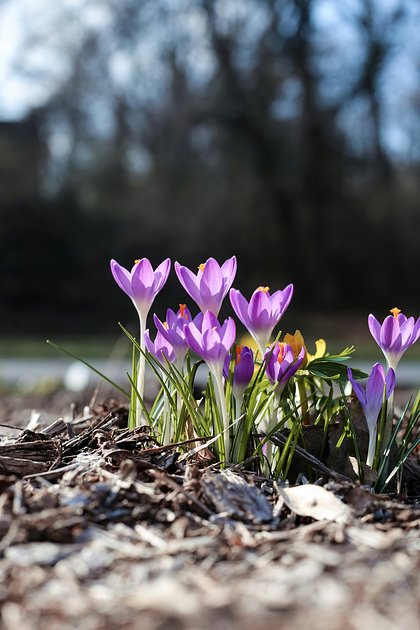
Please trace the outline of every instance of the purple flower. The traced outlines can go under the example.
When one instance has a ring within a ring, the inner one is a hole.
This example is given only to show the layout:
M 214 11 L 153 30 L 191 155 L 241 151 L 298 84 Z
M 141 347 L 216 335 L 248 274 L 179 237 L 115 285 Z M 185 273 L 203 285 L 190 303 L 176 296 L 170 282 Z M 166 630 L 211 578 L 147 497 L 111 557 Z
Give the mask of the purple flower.
M 161 322 L 158 317 L 154 314 L 154 322 L 157 329 L 166 340 L 170 343 L 174 350 L 178 363 L 182 365 L 185 356 L 189 349 L 188 343 L 185 338 L 185 328 L 192 320 L 191 313 L 185 304 L 180 304 L 180 308 L 177 314 L 172 309 L 168 309 L 166 313 L 166 322 Z
M 207 311 L 202 315 L 198 316 L 189 324 L 185 328 L 185 337 L 190 348 L 206 362 L 212 370 L 221 374 L 225 360 L 234 342 L 236 333 L 235 321 L 231 318 L 226 319 L 224 323 L 220 324 L 216 316 L 211 311 Z
M 303 346 L 295 361 L 293 351 L 290 345 L 282 342 L 277 342 L 273 350 L 271 348 L 267 349 L 264 358 L 267 362 L 266 367 L 266 373 L 270 381 L 273 385 L 277 382 L 277 391 L 280 395 L 287 382 L 295 373 L 301 365 L 305 357 L 305 350 Z
M 382 324 L 370 313 L 368 320 L 369 329 L 373 337 L 382 350 L 387 360 L 389 366 L 395 370 L 402 356 L 409 346 L 413 345 L 420 336 L 420 318 L 415 321 L 413 317 L 407 318 L 398 308 L 393 308 L 390 315 L 386 317 Z
M 144 335 L 148 313 L 157 294 L 163 287 L 169 274 L 171 262 L 169 258 L 163 261 L 154 271 L 150 262 L 147 258 L 136 260 L 130 272 L 114 260 L 110 260 L 111 271 L 114 278 L 118 285 L 132 300 L 138 313 L 140 329 L 139 333 L 140 349 L 140 353 L 137 380 L 137 388 L 138 396 L 136 399 L 136 408 L 134 416 L 137 426 L 140 426 L 142 413 L 142 408 L 139 400 L 143 398 L 144 390 L 145 368 L 145 358 L 143 353 L 145 345 L 145 335 Z
M 233 387 L 237 396 L 242 395 L 244 391 L 250 382 L 254 373 L 254 362 L 252 350 L 246 346 L 236 346 L 236 354 L 233 375 Z M 223 374 L 226 380 L 229 376 L 230 366 L 231 359 L 229 354 L 224 361 Z
M 210 258 L 204 263 L 199 266 L 197 275 L 189 269 L 175 261 L 175 270 L 179 280 L 186 291 L 197 304 L 203 313 L 208 310 L 217 316 L 220 310 L 222 302 L 230 288 L 233 282 L 236 273 L 237 265 L 236 257 L 234 256 L 223 263 L 221 267 L 214 258 Z
M 230 300 L 235 313 L 253 337 L 258 345 L 262 356 L 263 356 L 270 339 L 273 330 L 280 320 L 289 304 L 293 294 L 293 285 L 289 284 L 283 291 L 279 290 L 270 296 L 269 287 L 258 287 L 252 295 L 249 304 L 239 290 L 231 289 L 230 294 Z
M 147 349 L 154 357 L 158 361 L 163 365 L 166 366 L 166 361 L 169 361 L 171 363 L 175 360 L 176 356 L 174 350 L 172 346 L 164 336 L 158 330 L 154 343 L 151 339 L 149 334 L 149 330 L 147 329 L 144 335 L 145 345 Z
M 351 369 L 348 367 L 348 378 L 352 385 L 354 391 L 363 409 L 368 427 L 369 433 L 369 445 L 367 461 L 368 466 L 372 466 L 375 453 L 377 425 L 378 417 L 381 410 L 385 388 L 387 400 L 395 388 L 395 371 L 390 367 L 385 378 L 384 367 L 377 362 L 373 367 L 367 381 L 366 390 L 353 378 Z
M 171 263 L 169 258 L 163 261 L 154 271 L 150 262 L 146 257 L 136 261 L 130 272 L 113 259 L 110 263 L 112 274 L 119 287 L 131 298 L 138 312 L 141 319 L 145 322 L 151 306 L 157 294 L 163 287 L 169 274 Z

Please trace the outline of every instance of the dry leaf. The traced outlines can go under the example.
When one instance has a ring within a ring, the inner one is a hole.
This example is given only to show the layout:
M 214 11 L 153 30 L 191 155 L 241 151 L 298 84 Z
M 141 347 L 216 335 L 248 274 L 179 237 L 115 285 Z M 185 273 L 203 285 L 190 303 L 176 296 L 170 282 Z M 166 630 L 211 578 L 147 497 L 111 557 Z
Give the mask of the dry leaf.
M 297 486 L 290 488 L 278 488 L 279 493 L 283 497 L 286 504 L 292 511 L 301 516 L 305 516 L 313 518 L 316 520 L 328 520 L 338 522 L 347 523 L 352 520 L 352 513 L 350 508 L 341 501 L 331 492 L 320 486 L 312 484 L 304 484 L 306 485 Z
M 373 486 L 376 481 L 378 476 L 376 471 L 366 464 L 361 461 L 361 469 L 362 477 L 361 481 L 366 485 Z M 359 480 L 359 465 L 357 459 L 354 457 L 350 456 L 349 461 L 355 478 Z

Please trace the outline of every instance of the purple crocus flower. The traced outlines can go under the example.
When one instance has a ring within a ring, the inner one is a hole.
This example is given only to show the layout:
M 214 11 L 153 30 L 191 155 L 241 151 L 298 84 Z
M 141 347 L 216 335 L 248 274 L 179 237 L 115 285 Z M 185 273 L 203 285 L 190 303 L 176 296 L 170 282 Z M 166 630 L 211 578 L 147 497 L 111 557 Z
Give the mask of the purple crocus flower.
M 146 257 L 135 261 L 134 265 L 130 271 L 121 266 L 117 261 L 113 260 L 110 261 L 112 275 L 120 288 L 131 298 L 141 318 L 145 324 L 147 315 L 156 296 L 164 285 L 169 274 L 171 263 L 169 258 L 165 259 L 154 271 L 150 262 Z
M 226 319 L 222 326 L 212 311 L 207 311 L 201 316 L 196 318 L 189 324 L 185 328 L 185 337 L 189 347 L 207 363 L 212 371 L 216 371 L 221 374 L 226 357 L 229 353 L 235 339 L 236 331 L 235 321 L 231 318 Z
M 233 372 L 233 385 L 234 393 L 237 399 L 240 399 L 251 380 L 254 373 L 254 361 L 252 349 L 246 346 L 236 346 L 236 354 Z M 225 360 L 223 371 L 224 379 L 228 379 L 229 375 L 231 359 L 229 354 Z
M 111 271 L 114 278 L 120 288 L 131 298 L 139 316 L 140 332 L 139 337 L 141 353 L 140 351 L 137 384 L 137 390 L 140 398 L 143 398 L 144 390 L 145 368 L 145 358 L 143 353 L 145 346 L 144 334 L 146 327 L 147 316 L 153 302 L 157 294 L 163 287 L 169 274 L 171 262 L 169 258 L 165 259 L 154 271 L 150 262 L 146 257 L 135 261 L 134 265 L 130 271 L 121 266 L 116 260 L 110 260 Z M 139 400 L 137 400 L 135 417 L 137 426 L 141 423 L 142 408 Z
M 293 285 L 289 284 L 284 290 L 278 290 L 270 296 L 269 287 L 259 287 L 253 292 L 249 304 L 239 290 L 231 289 L 230 294 L 230 300 L 235 313 L 253 337 L 258 345 L 260 350 L 261 356 L 263 356 L 270 339 L 273 330 L 280 320 L 289 304 L 293 294 Z
M 420 336 L 420 317 L 415 321 L 413 316 L 408 318 L 397 308 L 393 308 L 390 315 L 386 317 L 381 325 L 377 319 L 370 313 L 368 320 L 369 330 L 385 356 L 389 367 L 395 370 L 402 356 L 409 346 L 413 345 L 417 341 Z
M 174 350 L 178 364 L 182 366 L 185 356 L 189 349 L 188 343 L 185 338 L 185 329 L 188 324 L 192 322 L 192 316 L 185 304 L 180 304 L 180 308 L 176 314 L 172 309 L 167 309 L 165 322 L 161 322 L 158 317 L 154 314 L 154 322 L 157 329 L 166 340 L 170 343 Z
M 217 316 L 220 310 L 222 302 L 230 288 L 233 282 L 236 273 L 237 265 L 236 257 L 232 256 L 231 258 L 225 261 L 221 267 L 214 258 L 210 258 L 204 263 L 199 266 L 197 275 L 189 269 L 175 261 L 175 270 L 179 280 L 186 291 L 197 304 L 203 313 L 208 310 Z
M 281 394 L 288 380 L 294 375 L 301 365 L 305 357 L 305 350 L 303 346 L 299 354 L 295 359 L 291 346 L 283 342 L 276 342 L 274 349 L 270 348 L 266 350 L 264 358 L 267 362 L 266 367 L 266 373 L 270 381 L 273 385 L 277 383 L 277 394 Z
M 374 458 L 376 445 L 377 425 L 378 417 L 381 410 L 385 388 L 387 400 L 392 393 L 395 386 L 395 371 L 391 368 L 388 369 L 386 376 L 382 365 L 376 363 L 373 367 L 367 381 L 366 390 L 353 378 L 351 369 L 348 367 L 348 378 L 352 385 L 354 391 L 364 411 L 369 433 L 369 443 L 367 461 L 367 465 L 372 466 Z
M 148 351 L 152 354 L 155 359 L 165 366 L 167 361 L 171 363 L 175 361 L 176 355 L 173 347 L 165 337 L 158 330 L 154 343 L 150 337 L 148 328 L 144 333 L 145 345 Z

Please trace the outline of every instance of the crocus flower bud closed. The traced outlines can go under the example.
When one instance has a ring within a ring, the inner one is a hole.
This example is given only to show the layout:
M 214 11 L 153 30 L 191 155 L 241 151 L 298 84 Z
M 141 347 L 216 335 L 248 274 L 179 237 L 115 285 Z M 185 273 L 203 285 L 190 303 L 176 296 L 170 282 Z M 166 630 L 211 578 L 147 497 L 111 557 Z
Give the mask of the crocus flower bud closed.
M 348 367 L 348 377 L 352 385 L 354 391 L 363 409 L 368 427 L 369 433 L 369 449 L 366 463 L 371 467 L 374 460 L 377 425 L 378 417 L 381 410 L 385 387 L 386 397 L 387 400 L 395 388 L 395 372 L 391 367 L 385 376 L 384 367 L 377 362 L 373 367 L 369 376 L 365 390 L 353 377 L 351 369 Z
M 249 347 L 245 346 L 241 347 L 239 345 L 236 349 L 236 354 L 233 372 L 233 387 L 236 395 L 241 395 L 249 384 L 254 373 L 254 363 L 253 352 Z M 229 375 L 231 360 L 229 354 L 225 360 L 223 371 L 223 375 L 227 379 Z

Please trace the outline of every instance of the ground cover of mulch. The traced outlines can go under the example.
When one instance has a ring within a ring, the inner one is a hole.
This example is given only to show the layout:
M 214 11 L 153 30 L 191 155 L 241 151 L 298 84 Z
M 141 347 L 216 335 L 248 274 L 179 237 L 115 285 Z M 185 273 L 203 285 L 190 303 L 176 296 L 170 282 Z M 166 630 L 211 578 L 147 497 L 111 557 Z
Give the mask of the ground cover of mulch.
M 378 495 L 309 459 L 316 482 L 285 488 L 237 466 L 221 472 L 198 441 L 178 447 L 161 447 L 144 428 L 127 431 L 127 407 L 112 402 L 71 418 L 53 419 L 49 416 L 33 417 L 29 429 L 4 429 L 0 447 L 0 626 L 6 630 L 41 628 L 94 630 L 119 628 L 162 629 L 233 629 L 310 628 L 327 630 L 419 629 L 420 587 L 420 497 Z M 4 406 L 0 421 L 7 425 L 8 412 Z

